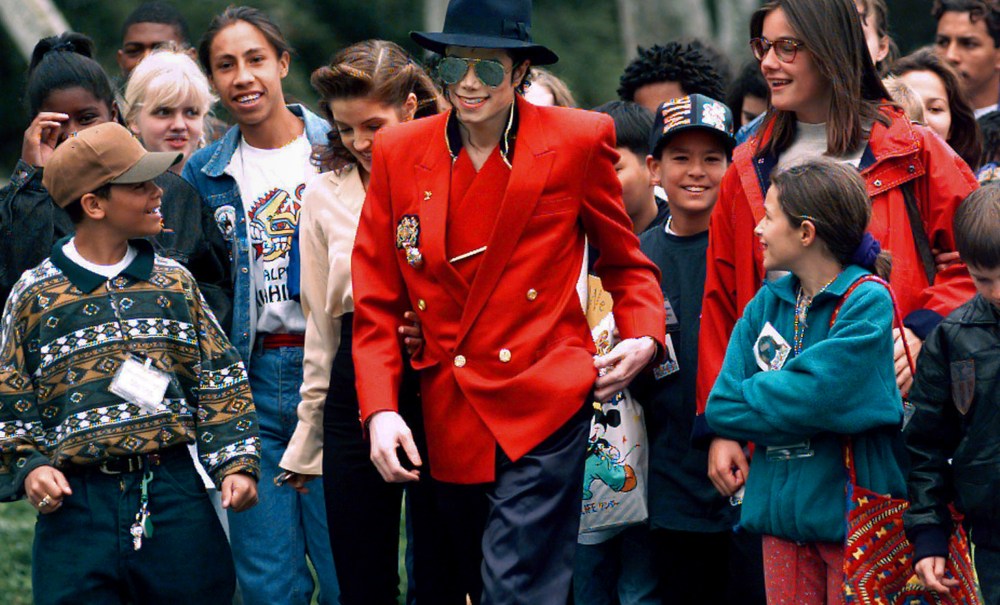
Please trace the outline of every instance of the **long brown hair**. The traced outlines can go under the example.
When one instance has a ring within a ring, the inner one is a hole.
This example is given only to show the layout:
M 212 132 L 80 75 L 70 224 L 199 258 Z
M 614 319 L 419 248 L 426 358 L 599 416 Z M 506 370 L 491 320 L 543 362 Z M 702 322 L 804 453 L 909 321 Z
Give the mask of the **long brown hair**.
M 793 227 L 797 228 L 806 220 L 810 220 L 815 227 L 817 239 L 821 240 L 840 264 L 846 266 L 854 262 L 852 258 L 861 244 L 871 218 L 871 203 L 864 180 L 852 166 L 824 157 L 819 157 L 800 162 L 774 172 L 770 182 L 778 191 L 779 205 Z M 884 279 L 888 279 L 891 268 L 891 259 L 888 252 L 882 251 L 870 266 L 865 267 Z
M 832 92 L 827 127 L 828 153 L 835 156 L 845 154 L 859 147 L 865 140 L 864 126 L 877 120 L 888 126 L 888 120 L 879 111 L 879 104 L 890 98 L 873 64 L 865 42 L 859 14 L 853 0 L 771 0 L 751 16 L 750 38 L 761 37 L 765 17 L 774 10 L 781 8 L 794 31 L 814 60 L 820 76 L 829 83 Z M 794 112 L 777 110 L 771 107 L 761 130 L 774 123 L 773 135 L 756 150 L 760 156 L 772 152 L 779 154 L 791 145 L 796 135 L 796 118 Z
M 937 76 L 942 82 L 946 91 L 948 104 L 952 120 L 947 142 L 958 155 L 974 170 L 978 168 L 982 151 L 981 133 L 972 107 L 966 97 L 958 75 L 954 69 L 931 50 L 924 48 L 916 51 L 898 60 L 892 67 L 893 75 L 899 76 L 916 71 L 928 71 Z
M 318 68 L 311 76 L 311 84 L 320 96 L 319 112 L 332 124 L 333 117 L 330 111 L 330 102 L 337 99 L 368 97 L 385 105 L 402 106 L 411 93 L 416 96 L 418 104 L 415 117 L 425 117 L 439 112 L 440 93 L 427 73 L 397 43 L 381 40 L 366 40 L 352 45 L 339 51 L 332 59 L 329 65 Z M 339 170 L 356 163 L 356 159 L 344 145 L 337 130 L 333 127 L 328 134 L 328 143 L 314 154 L 314 162 L 324 170 Z

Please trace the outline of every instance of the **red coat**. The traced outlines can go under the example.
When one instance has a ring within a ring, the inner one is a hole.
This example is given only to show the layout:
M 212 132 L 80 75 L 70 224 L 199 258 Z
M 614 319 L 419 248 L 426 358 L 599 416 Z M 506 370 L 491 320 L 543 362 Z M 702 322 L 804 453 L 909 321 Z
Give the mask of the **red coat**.
M 881 112 L 892 119 L 889 128 L 877 121 L 873 126 L 867 150 L 862 159 L 862 173 L 872 200 L 871 234 L 893 255 L 891 280 L 903 317 L 923 308 L 945 316 L 973 296 L 975 289 L 964 264 L 956 264 L 937 274 L 934 285 L 929 286 L 913 239 L 900 184 L 912 181 L 921 216 L 932 247 L 945 251 L 955 250 L 951 219 L 960 202 L 978 186 L 971 170 L 946 143 L 928 129 L 911 124 L 902 111 L 884 105 Z M 758 145 L 756 135 L 736 149 L 732 163 L 723 179 L 719 199 L 711 218 L 707 256 L 707 271 L 700 332 L 697 392 L 699 413 L 703 413 L 708 395 L 721 368 L 731 332 L 743 309 L 762 285 L 764 276 L 762 250 L 753 231 L 763 214 L 764 190 L 758 178 L 757 167 L 767 161 L 752 157 Z M 770 136 L 770 129 L 760 136 Z
M 663 345 L 665 318 L 657 268 L 642 254 L 621 200 L 621 188 L 615 172 L 614 127 L 608 116 L 577 110 L 536 107 L 518 98 L 519 121 L 509 185 L 475 278 L 469 287 L 449 263 L 445 251 L 451 164 L 445 133 L 447 114 L 416 120 L 379 133 L 375 146 L 371 182 L 361 217 L 352 260 L 353 288 L 356 302 L 353 351 L 361 416 L 366 421 L 375 411 L 395 409 L 404 360 L 396 331 L 405 310 L 416 309 L 421 319 L 425 346 L 411 362 L 421 372 L 423 409 L 432 474 L 439 479 L 460 484 L 492 481 L 497 443 L 512 460 L 517 460 L 564 424 L 584 403 L 596 377 L 592 356 L 596 353 L 575 287 L 581 269 L 585 234 L 601 253 L 596 269 L 615 301 L 614 312 L 622 338 L 651 336 Z M 397 229 L 406 216 L 419 222 L 418 246 L 424 262 L 415 267 L 408 264 L 405 251 L 397 247 Z

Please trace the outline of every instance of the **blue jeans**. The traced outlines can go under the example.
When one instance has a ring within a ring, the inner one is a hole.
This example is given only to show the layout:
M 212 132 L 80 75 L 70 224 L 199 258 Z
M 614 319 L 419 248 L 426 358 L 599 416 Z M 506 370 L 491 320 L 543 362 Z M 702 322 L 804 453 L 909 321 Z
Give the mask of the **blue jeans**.
M 331 553 L 323 490 L 314 486 L 308 494 L 302 495 L 287 486 L 277 487 L 272 480 L 281 472 L 278 465 L 296 426 L 302 379 L 303 349 L 294 347 L 254 351 L 249 368 L 249 379 L 258 418 L 262 447 L 261 476 L 258 485 L 259 504 L 247 511 L 229 514 L 230 540 L 244 605 L 300 604 L 309 605 L 315 585 L 306 563 L 307 554 L 315 568 L 320 586 L 319 604 L 334 605 L 339 601 L 339 589 Z
M 573 587 L 575 605 L 660 605 L 661 601 L 658 595 L 658 575 L 655 571 L 651 536 L 649 527 L 644 524 L 628 528 L 604 542 L 594 545 L 578 544 L 575 553 Z

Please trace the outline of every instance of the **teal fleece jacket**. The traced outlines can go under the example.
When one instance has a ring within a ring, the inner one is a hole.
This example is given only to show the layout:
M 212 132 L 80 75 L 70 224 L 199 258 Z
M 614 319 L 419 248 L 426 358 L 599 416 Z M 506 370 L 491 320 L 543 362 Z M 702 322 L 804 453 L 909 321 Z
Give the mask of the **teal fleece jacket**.
M 905 495 L 905 481 L 893 452 L 893 441 L 899 439 L 903 414 L 901 396 L 896 385 L 893 358 L 893 305 L 887 289 L 874 281 L 860 284 L 842 304 L 834 326 L 830 326 L 831 317 L 850 285 L 868 272 L 852 264 L 824 291 L 816 296 L 809 310 L 802 351 L 797 357 L 792 351 L 780 370 L 764 372 L 757 365 L 754 353 L 756 341 L 768 321 L 791 347 L 794 339 L 794 306 L 798 280 L 793 274 L 766 284 L 748 304 L 731 337 L 722 370 L 710 394 L 706 412 L 707 422 L 718 435 L 757 444 L 748 477 L 740 524 L 749 531 L 802 542 L 838 542 L 845 539 L 846 477 L 843 454 L 844 435 L 852 436 L 859 485 L 882 494 Z M 783 460 L 768 460 L 767 447 L 794 444 L 808 439 L 813 456 Z

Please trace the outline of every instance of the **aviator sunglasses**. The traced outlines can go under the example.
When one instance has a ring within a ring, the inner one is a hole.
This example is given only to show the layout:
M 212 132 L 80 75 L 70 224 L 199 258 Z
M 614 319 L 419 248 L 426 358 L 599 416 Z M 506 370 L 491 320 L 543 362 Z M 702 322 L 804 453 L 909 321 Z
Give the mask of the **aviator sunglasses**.
M 440 78 L 445 85 L 452 85 L 458 83 L 464 78 L 470 67 L 474 68 L 477 78 L 485 85 L 491 88 L 495 88 L 501 84 L 507 71 L 501 62 L 491 59 L 479 59 L 449 56 L 443 58 L 438 65 L 437 71 Z
M 758 37 L 750 40 L 750 44 L 754 57 L 759 61 L 763 61 L 769 50 L 774 49 L 777 59 L 784 63 L 793 63 L 799 49 L 806 45 L 803 42 L 789 38 L 779 38 L 773 41 L 773 42 L 763 37 Z

